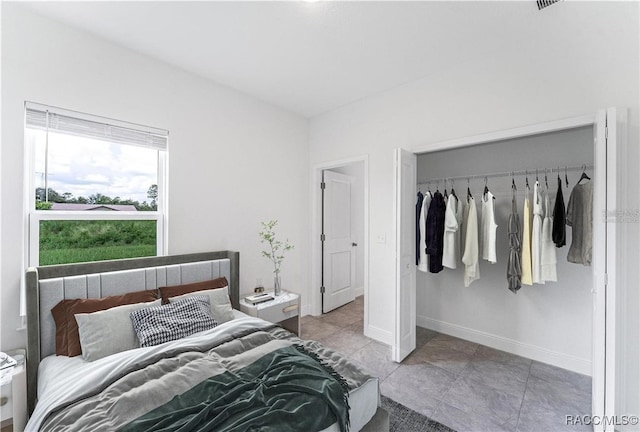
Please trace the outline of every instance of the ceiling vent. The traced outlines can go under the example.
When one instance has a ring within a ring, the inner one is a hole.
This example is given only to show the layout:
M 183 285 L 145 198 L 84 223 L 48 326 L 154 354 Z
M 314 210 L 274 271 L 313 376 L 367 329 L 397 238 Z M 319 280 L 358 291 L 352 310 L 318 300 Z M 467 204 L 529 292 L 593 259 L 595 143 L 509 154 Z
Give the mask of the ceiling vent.
M 541 10 L 553 4 L 558 2 L 560 0 L 537 0 L 537 5 L 539 10 Z

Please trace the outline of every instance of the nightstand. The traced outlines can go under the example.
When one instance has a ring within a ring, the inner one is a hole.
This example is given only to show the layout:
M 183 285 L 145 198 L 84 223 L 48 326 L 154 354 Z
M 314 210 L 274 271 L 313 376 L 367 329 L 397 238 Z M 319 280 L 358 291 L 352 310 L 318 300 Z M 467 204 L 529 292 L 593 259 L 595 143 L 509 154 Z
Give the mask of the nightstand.
M 279 324 L 284 328 L 298 335 L 300 331 L 299 322 L 300 300 L 300 295 L 283 290 L 280 296 L 274 296 L 272 291 L 267 293 L 273 296 L 275 299 L 254 305 L 250 303 L 246 302 L 244 298 L 240 300 L 240 310 L 245 314 L 263 319 L 270 322 Z
M 14 432 L 23 431 L 25 427 L 27 418 L 26 395 L 26 384 L 25 353 L 24 349 L 6 353 L 17 360 L 21 354 L 22 360 L 15 366 L 0 371 L 0 428 L 2 432 L 9 430 Z

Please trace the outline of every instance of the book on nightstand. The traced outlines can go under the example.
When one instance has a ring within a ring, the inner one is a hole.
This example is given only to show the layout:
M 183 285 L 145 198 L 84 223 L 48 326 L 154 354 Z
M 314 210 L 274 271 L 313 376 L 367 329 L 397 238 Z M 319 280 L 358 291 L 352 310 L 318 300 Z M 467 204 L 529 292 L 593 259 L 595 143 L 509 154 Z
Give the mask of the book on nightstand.
M 16 360 L 9 356 L 3 352 L 0 352 L 0 370 L 7 368 L 13 367 L 17 364 Z
M 245 297 L 245 301 L 254 305 L 268 301 L 272 300 L 275 298 L 269 294 L 263 293 L 259 294 L 252 295 Z

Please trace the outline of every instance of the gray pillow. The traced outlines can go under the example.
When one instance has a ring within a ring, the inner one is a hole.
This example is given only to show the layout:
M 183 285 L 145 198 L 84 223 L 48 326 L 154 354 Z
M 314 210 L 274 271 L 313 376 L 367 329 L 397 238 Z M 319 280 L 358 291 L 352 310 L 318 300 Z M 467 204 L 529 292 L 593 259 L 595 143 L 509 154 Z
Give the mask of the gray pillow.
M 174 297 L 169 298 L 169 304 L 185 298 L 191 297 L 195 295 L 206 295 L 209 297 L 209 301 L 211 308 L 211 314 L 218 324 L 222 324 L 235 318 L 232 311 L 232 307 L 228 293 L 228 286 L 216 289 L 197 291 Z
M 153 346 L 188 336 L 192 334 L 216 327 L 217 323 L 211 315 L 208 295 L 193 296 L 164 305 L 139 309 L 130 313 L 131 320 L 141 347 Z
M 93 313 L 79 314 L 74 315 L 77 320 L 83 360 L 92 361 L 120 352 L 140 347 L 138 340 L 129 316 L 131 312 L 139 309 L 161 305 L 161 299 L 152 302 L 140 303 L 119 306 Z

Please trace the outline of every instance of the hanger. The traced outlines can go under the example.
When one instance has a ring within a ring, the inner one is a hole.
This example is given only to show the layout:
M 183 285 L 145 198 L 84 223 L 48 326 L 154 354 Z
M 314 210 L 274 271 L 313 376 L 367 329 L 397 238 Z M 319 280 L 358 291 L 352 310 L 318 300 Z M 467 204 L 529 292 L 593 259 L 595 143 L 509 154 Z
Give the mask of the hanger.
M 539 182 L 538 174 L 538 170 L 537 167 L 535 171 L 536 173 L 536 182 Z
M 591 180 L 591 179 L 586 173 L 586 166 L 584 163 L 582 166 L 582 173 L 580 179 L 579 179 L 577 184 L 579 184 L 582 180 L 587 179 L 587 180 Z
M 444 179 L 444 196 L 445 200 L 448 199 L 447 184 L 447 179 Z
M 489 191 L 488 186 L 488 178 L 486 175 L 484 178 L 484 187 L 483 196 L 484 198 Z
M 451 195 L 453 195 L 456 199 L 457 201 L 458 199 L 458 198 L 455 192 L 454 187 L 454 181 L 452 178 L 451 183 Z
M 517 189 L 515 182 L 514 176 L 514 172 L 512 170 L 511 174 L 512 182 L 512 186 L 511 184 L 512 189 L 514 192 L 518 190 Z
M 548 182 L 547 171 L 547 170 L 545 167 L 545 184 L 547 192 L 549 188 Z
M 528 180 L 528 172 L 529 171 L 525 170 L 525 174 L 526 186 L 527 190 L 530 190 L 530 188 Z
M 468 185 L 467 192 L 467 199 L 469 202 L 469 199 L 473 198 L 473 197 L 470 190 L 470 180 L 468 177 L 467 180 Z
M 567 173 L 567 167 L 565 164 L 565 180 L 566 186 L 568 189 L 569 185 Z

